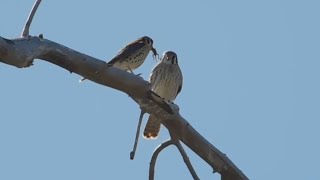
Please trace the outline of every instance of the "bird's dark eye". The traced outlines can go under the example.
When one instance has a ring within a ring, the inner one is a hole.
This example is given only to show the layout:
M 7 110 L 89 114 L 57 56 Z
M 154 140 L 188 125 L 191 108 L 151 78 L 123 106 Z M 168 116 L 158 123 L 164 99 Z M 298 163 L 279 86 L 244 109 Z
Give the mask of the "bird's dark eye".
M 175 54 L 173 57 L 172 55 L 172 60 L 175 60 L 176 58 Z
M 150 40 L 151 44 L 153 44 L 153 40 L 151 38 Z

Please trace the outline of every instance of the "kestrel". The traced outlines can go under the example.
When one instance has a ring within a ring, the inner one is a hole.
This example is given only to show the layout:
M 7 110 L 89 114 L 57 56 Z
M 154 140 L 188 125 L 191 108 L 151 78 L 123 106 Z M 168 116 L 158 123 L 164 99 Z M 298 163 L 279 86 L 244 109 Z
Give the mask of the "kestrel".
M 155 59 L 158 55 L 156 50 L 153 46 L 153 41 L 150 37 L 146 36 L 144 36 L 132 42 L 119 51 L 116 56 L 109 61 L 103 68 L 95 73 L 98 73 L 104 70 L 108 67 L 112 66 L 123 70 L 129 71 L 133 74 L 132 70 L 134 70 L 141 66 L 147 57 L 151 50 Z M 80 82 L 86 79 L 87 78 L 84 78 L 80 80 Z
M 112 60 L 107 63 L 110 66 L 112 66 L 120 69 L 129 71 L 131 72 L 141 66 L 147 57 L 150 51 L 154 52 L 153 53 L 154 58 L 158 55 L 156 51 L 153 47 L 153 41 L 150 37 L 146 36 L 144 36 L 129 44 L 120 51 L 118 53 Z
M 163 54 L 163 56 L 161 60 L 153 69 L 149 79 L 151 86 L 151 90 L 154 92 L 166 101 L 170 103 L 173 102 L 181 90 L 182 89 L 183 79 L 182 73 L 178 64 L 178 61 L 176 53 L 171 51 L 168 51 Z M 157 138 L 160 129 L 161 120 L 152 115 L 150 115 L 144 131 L 144 138 Z
M 149 80 L 151 86 L 151 90 L 162 98 L 169 103 L 173 102 L 178 94 L 181 90 L 183 81 L 182 73 L 179 67 L 176 52 L 168 51 L 163 54 L 163 56 L 161 60 L 154 68 L 151 73 Z M 161 120 L 152 115 L 150 115 L 144 131 L 144 138 L 156 138 L 159 132 L 161 124 Z M 141 108 L 141 112 L 138 124 L 134 145 L 133 149 L 130 154 L 130 159 L 134 159 L 139 137 L 140 129 L 141 124 L 143 116 L 145 112 Z

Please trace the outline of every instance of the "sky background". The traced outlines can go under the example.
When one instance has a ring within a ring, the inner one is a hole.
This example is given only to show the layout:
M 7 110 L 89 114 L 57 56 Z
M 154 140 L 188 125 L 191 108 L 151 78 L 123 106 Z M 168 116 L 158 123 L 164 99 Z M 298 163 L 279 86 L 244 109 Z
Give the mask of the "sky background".
M 182 116 L 186 118 L 194 128 L 216 147 L 227 155 L 250 179 L 257 180 L 283 179 L 298 180 L 313 180 L 320 179 L 319 168 L 320 154 L 320 97 L 319 72 L 320 64 L 320 1 L 275 0 L 263 1 L 245 0 L 188 2 L 164 0 L 160 1 L 137 0 L 97 1 L 56 0 L 42 2 L 37 12 L 30 30 L 31 36 L 43 33 L 46 38 L 91 56 L 108 61 L 125 45 L 141 36 L 147 35 L 152 37 L 159 54 L 167 50 L 171 50 L 177 52 L 184 79 L 183 88 L 175 102 L 180 106 Z M 155 141 L 140 139 L 134 162 L 129 159 L 129 154 L 132 149 L 139 113 L 139 106 L 125 94 L 89 81 L 79 83 L 80 76 L 45 61 L 37 60 L 31 68 L 21 69 L 1 63 L 0 70 L 0 180 L 66 180 L 147 179 L 150 159 L 155 148 L 168 138 L 167 130 L 162 127 L 160 137 Z M 17 38 L 21 32 L 34 0 L 1 0 L 0 23 L 0 36 L 7 38 Z M 157 179 L 192 179 L 177 149 L 173 145 L 160 154 L 157 163 L 155 175 Z M 212 174 L 212 168 L 190 150 L 186 150 L 200 179 L 220 179 L 220 174 Z M 150 55 L 143 66 L 135 71 L 147 79 L 155 62 Z

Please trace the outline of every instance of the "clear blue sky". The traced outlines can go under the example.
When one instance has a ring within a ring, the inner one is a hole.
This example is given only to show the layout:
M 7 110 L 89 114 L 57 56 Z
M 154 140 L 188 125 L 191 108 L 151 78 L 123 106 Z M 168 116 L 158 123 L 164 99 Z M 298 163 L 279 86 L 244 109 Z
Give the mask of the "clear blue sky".
M 143 35 L 151 36 L 159 53 L 168 50 L 176 51 L 184 76 L 183 90 L 175 102 L 180 106 L 182 115 L 208 140 L 227 155 L 250 179 L 257 180 L 283 179 L 298 180 L 305 179 L 311 180 L 320 179 L 319 171 L 320 151 L 320 96 L 319 73 L 320 61 L 320 48 L 319 1 L 274 0 L 264 1 L 247 0 L 188 2 L 163 0 L 155 2 L 146 0 L 130 1 L 119 0 L 115 1 L 44 1 L 40 6 L 31 28 L 31 35 L 43 33 L 44 37 L 79 51 L 103 60 L 109 60 L 126 44 Z M 0 179 L 7 180 L 60 180 L 147 179 L 150 158 L 155 147 L 168 138 L 167 130 L 162 128 L 160 138 L 154 141 L 140 140 L 135 160 L 131 161 L 128 156 L 132 148 L 136 126 L 139 114 L 139 108 L 127 95 L 106 87 L 88 81 L 78 84 L 80 77 L 45 61 L 36 60 L 35 66 L 25 69 L 20 69 L 0 63 Z M 2 0 L 0 15 L 1 26 L 0 35 L 7 38 L 15 38 L 19 36 L 34 0 Z M 156 179 L 192 179 L 179 153 L 174 147 L 170 147 L 161 154 L 157 162 Z M 212 174 L 209 166 L 188 149 L 187 151 L 196 170 L 201 179 L 219 179 L 219 175 Z M 145 64 L 135 72 L 142 72 L 146 79 L 155 63 L 149 55 Z

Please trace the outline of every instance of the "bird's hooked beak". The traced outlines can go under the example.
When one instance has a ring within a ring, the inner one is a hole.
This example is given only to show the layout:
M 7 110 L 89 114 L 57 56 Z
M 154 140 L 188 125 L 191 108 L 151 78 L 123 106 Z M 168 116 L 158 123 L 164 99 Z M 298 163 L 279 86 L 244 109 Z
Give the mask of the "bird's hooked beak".
M 159 60 L 159 55 L 156 50 L 156 49 L 152 47 L 151 50 L 153 54 L 152 56 L 155 60 Z

